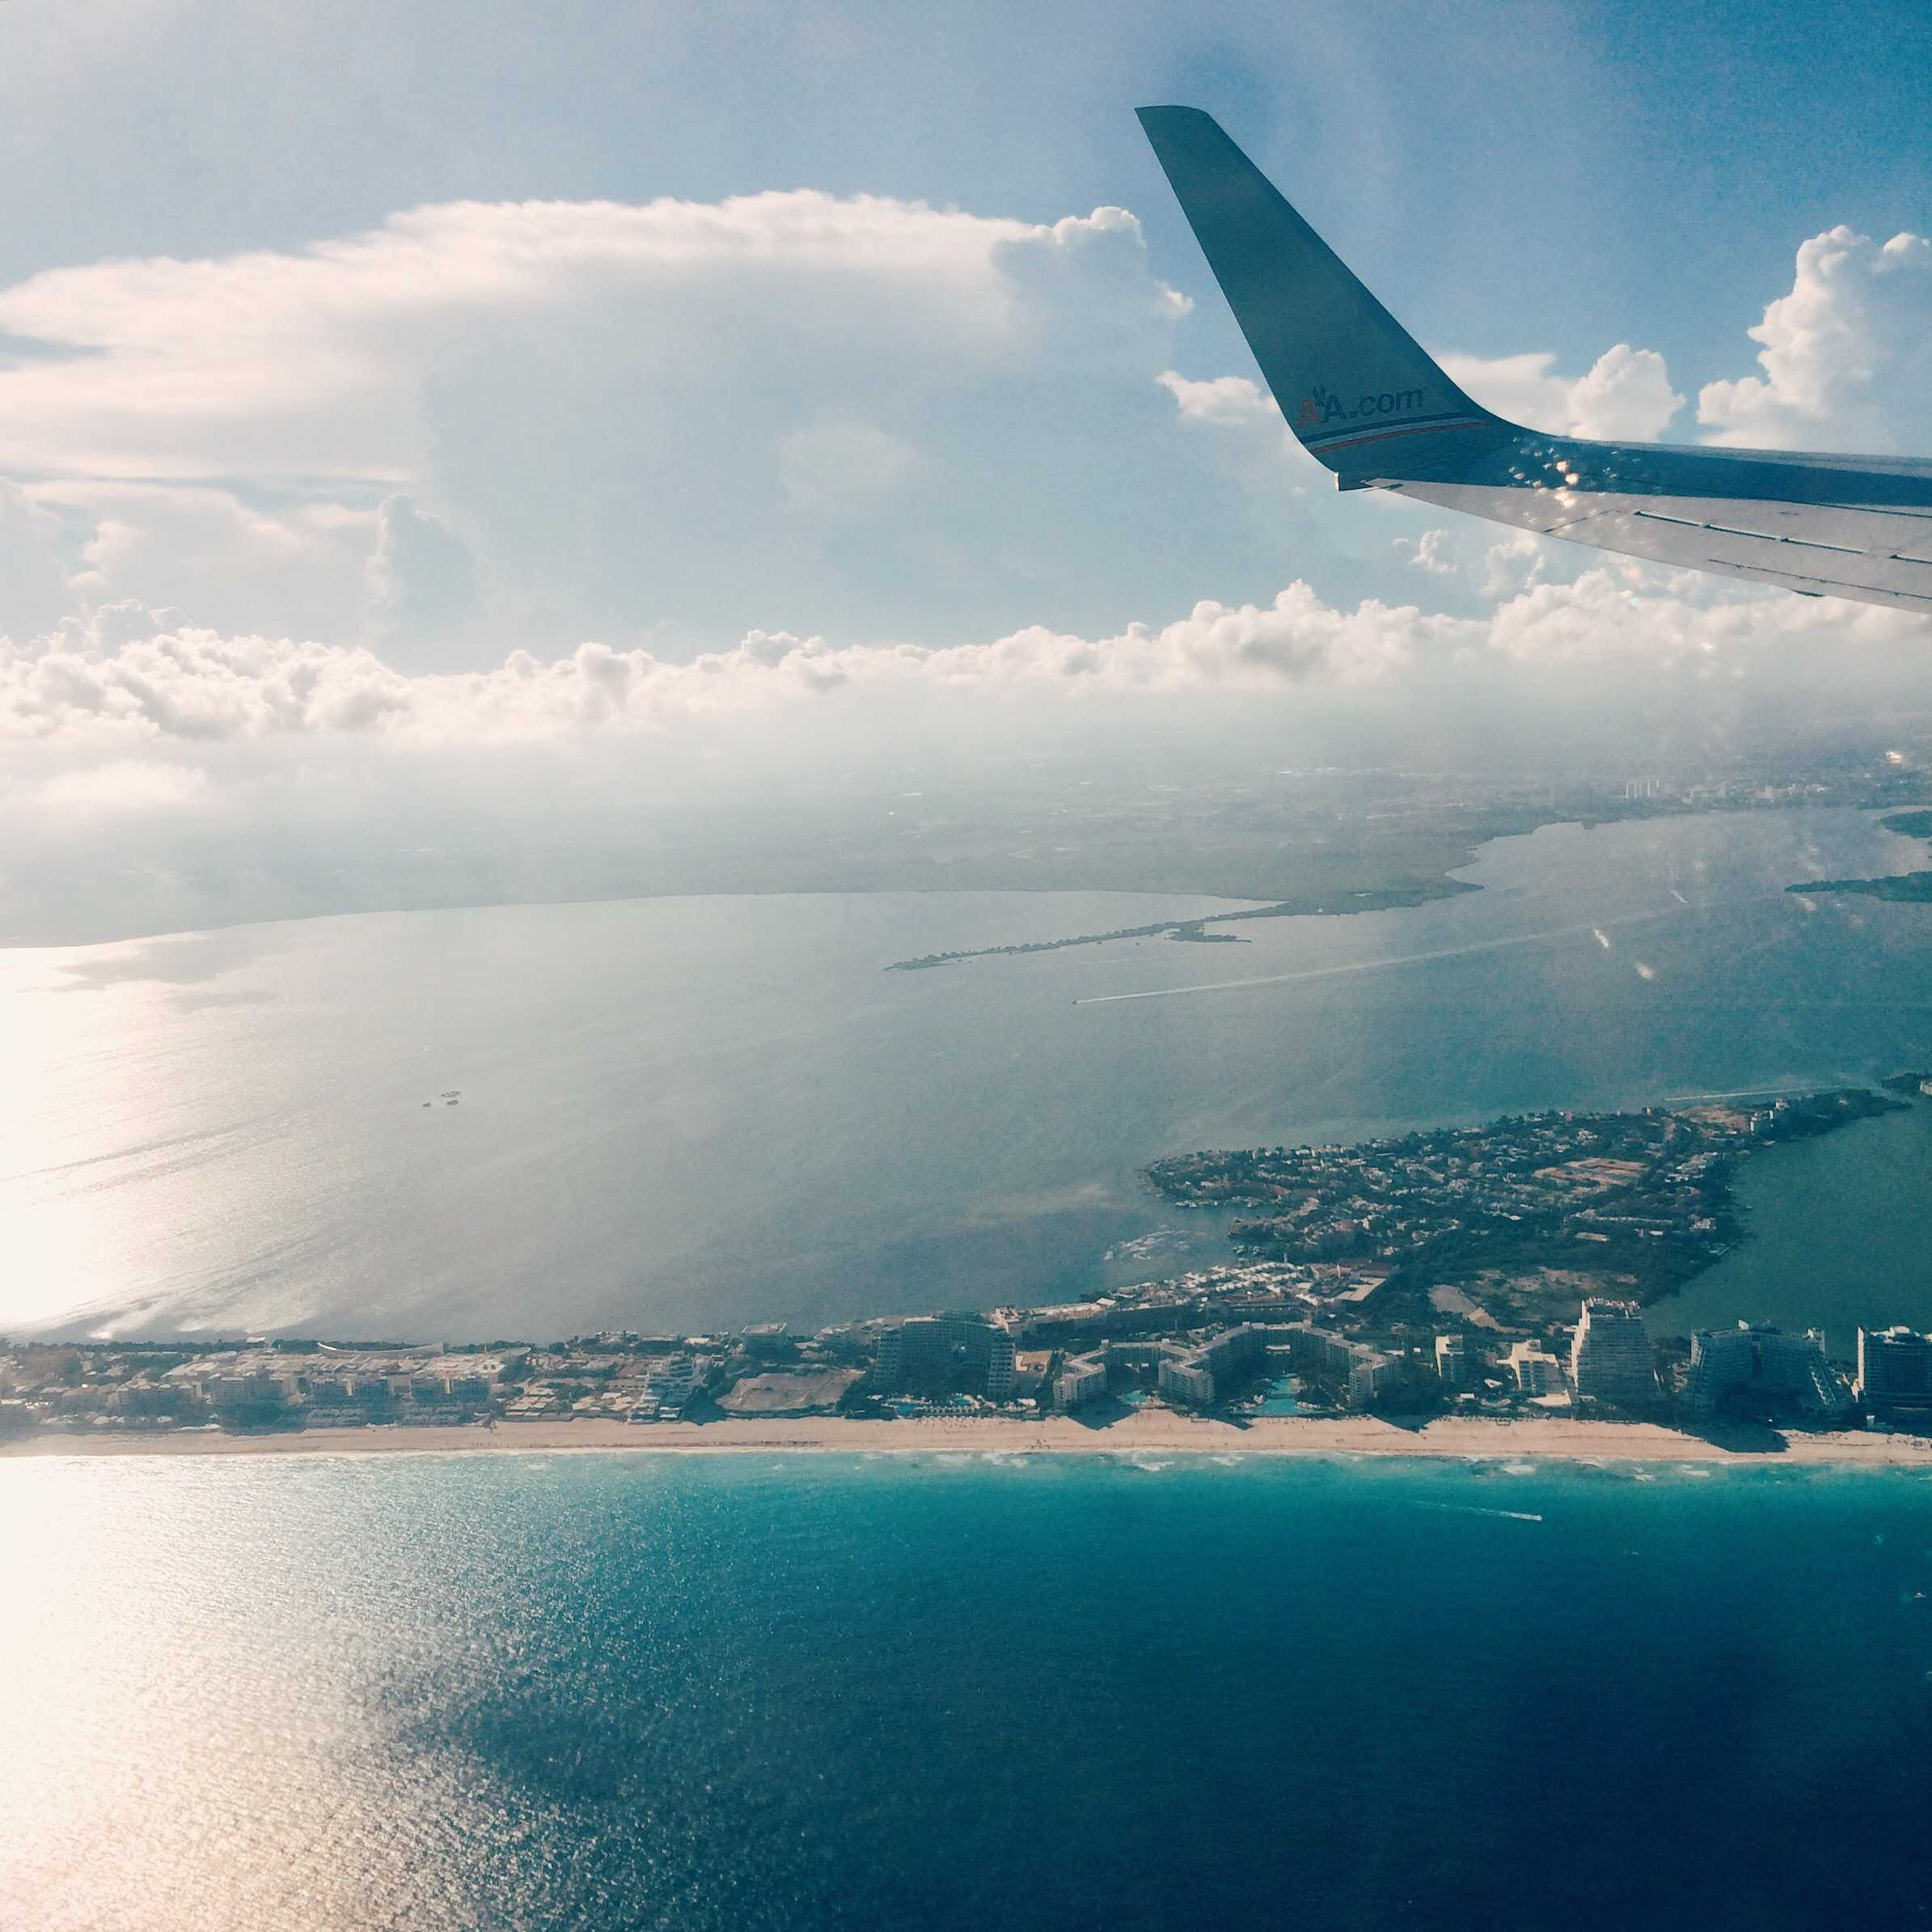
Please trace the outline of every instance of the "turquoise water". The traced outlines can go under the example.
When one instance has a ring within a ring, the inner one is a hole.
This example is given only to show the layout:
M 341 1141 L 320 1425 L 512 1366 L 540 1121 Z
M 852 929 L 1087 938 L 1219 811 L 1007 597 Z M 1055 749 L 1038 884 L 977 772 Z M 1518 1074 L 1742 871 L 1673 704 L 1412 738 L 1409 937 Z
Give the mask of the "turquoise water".
M 1919 863 L 1923 852 L 1854 812 L 1753 814 L 1544 831 L 1486 848 L 1468 873 L 1484 891 L 1386 915 L 1250 923 L 1245 945 L 1204 948 L 1150 941 L 888 974 L 893 959 L 1211 911 L 1212 902 L 1116 895 L 984 894 L 686 899 L 324 919 L 114 946 L 0 954 L 8 1093 L 0 1114 L 0 1333 L 50 1325 L 488 1338 L 855 1315 L 1056 1296 L 1169 1273 L 1222 1251 L 1212 1220 L 1167 1209 L 1138 1178 L 1151 1158 L 1200 1147 L 1349 1138 L 1549 1106 L 1613 1107 L 1692 1093 L 1867 1080 L 1932 1057 L 1932 909 L 1789 895 L 1786 882 Z
M 6 1723 L 0 1779 L 0 1917 L 45 1932 L 308 1928 L 1213 1926 L 1782 1928 L 1926 1924 L 1926 1824 L 1932 1795 L 1932 1478 L 1872 1473 L 1173 1460 L 536 1456 L 36 1461 L 0 1464 Z
M 1258 1413 L 1265 1416 L 1286 1416 L 1300 1413 L 1300 1406 L 1296 1393 L 1299 1385 L 1297 1379 L 1292 1376 L 1281 1376 L 1272 1382 L 1258 1405 Z

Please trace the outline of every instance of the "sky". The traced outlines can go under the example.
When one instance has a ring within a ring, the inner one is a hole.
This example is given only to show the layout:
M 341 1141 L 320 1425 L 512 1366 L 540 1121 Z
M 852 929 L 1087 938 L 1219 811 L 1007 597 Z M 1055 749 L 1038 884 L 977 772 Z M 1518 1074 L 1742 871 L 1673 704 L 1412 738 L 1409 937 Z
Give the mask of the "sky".
M 631 743 L 660 790 L 700 763 L 801 768 L 942 717 L 967 749 L 1021 708 L 1032 729 L 1151 729 L 1234 694 L 1295 725 L 1342 688 L 1427 707 L 1446 683 L 1571 709 L 1634 673 L 1676 694 L 1761 683 L 1915 698 L 1925 620 L 1676 577 L 1368 496 L 1346 497 L 1290 443 L 1131 115 L 1148 100 L 1207 107 L 1472 393 L 1535 426 L 1622 438 L 1932 454 L 1932 160 L 1922 133 L 1932 18 L 1922 5 L 1377 4 L 948 6 L 210 4 L 210 0 L 8 0 L 0 35 L 0 801 L 42 826 L 178 817 L 183 864 L 212 821 L 346 759 L 392 804 L 436 759 Z

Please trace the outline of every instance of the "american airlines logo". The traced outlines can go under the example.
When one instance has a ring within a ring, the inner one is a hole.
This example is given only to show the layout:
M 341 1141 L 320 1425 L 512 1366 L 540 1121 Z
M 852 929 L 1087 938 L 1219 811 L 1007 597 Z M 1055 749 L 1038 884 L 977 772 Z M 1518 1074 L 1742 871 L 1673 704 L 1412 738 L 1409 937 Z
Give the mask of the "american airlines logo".
M 1300 406 L 1296 426 L 1304 430 L 1323 428 L 1330 424 L 1408 412 L 1422 407 L 1427 391 L 1420 387 L 1363 394 L 1350 407 L 1338 392 L 1317 384 Z

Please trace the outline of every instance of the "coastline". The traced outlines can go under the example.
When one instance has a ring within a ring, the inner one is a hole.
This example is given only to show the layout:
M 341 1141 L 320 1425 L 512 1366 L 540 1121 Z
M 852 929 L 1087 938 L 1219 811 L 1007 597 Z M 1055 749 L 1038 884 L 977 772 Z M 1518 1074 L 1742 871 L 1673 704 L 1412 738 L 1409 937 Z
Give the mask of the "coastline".
M 1368 1418 L 1259 1418 L 1244 1425 L 1165 1412 L 1129 1415 L 1100 1429 L 1058 1415 L 1033 1420 L 928 1418 L 891 1422 L 811 1418 L 641 1425 L 590 1419 L 426 1427 L 386 1426 L 246 1435 L 175 1431 L 150 1435 L 104 1432 L 34 1435 L 0 1444 L 0 1459 L 40 1456 L 339 1455 L 632 1452 L 649 1454 L 795 1452 L 874 1454 L 962 1453 L 1073 1455 L 1197 1454 L 1272 1456 L 1375 1456 L 1449 1459 L 1795 1464 L 1932 1469 L 1932 1439 L 1854 1431 L 1825 1434 L 1760 1431 L 1735 1444 L 1680 1433 L 1659 1424 L 1545 1418 L 1443 1418 L 1419 1430 Z

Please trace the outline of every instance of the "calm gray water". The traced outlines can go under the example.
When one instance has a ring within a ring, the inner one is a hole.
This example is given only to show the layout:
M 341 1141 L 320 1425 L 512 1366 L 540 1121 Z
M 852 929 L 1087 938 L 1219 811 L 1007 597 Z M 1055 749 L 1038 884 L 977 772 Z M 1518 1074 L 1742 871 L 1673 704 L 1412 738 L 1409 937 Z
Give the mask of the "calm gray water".
M 1598 828 L 1554 827 L 1486 848 L 1467 875 L 1487 890 L 1443 903 L 1365 917 L 1256 922 L 1237 947 L 1146 941 L 891 974 L 889 961 L 934 950 L 1108 928 L 1212 904 L 1122 895 L 962 894 L 686 899 L 336 918 L 108 946 L 0 955 L 9 1090 L 0 1124 L 0 1220 L 9 1237 L 0 1324 L 474 1337 L 846 1316 L 1075 1291 L 1217 1251 L 1212 1225 L 1162 1208 L 1137 1179 L 1148 1159 L 1195 1147 L 1359 1136 L 1552 1106 L 1619 1106 L 1685 1094 L 1871 1079 L 1932 1055 L 1932 909 L 1787 895 L 1786 882 L 1920 864 L 1924 848 L 1852 812 L 1710 816 Z

